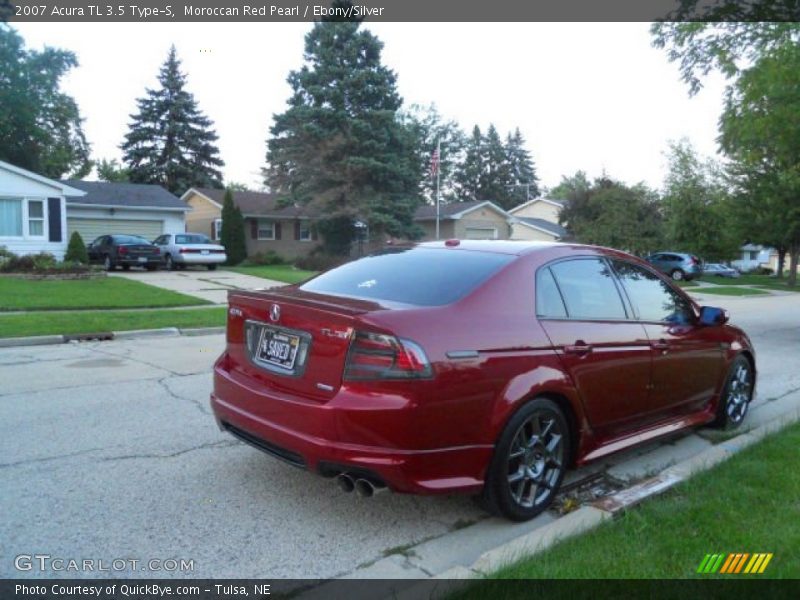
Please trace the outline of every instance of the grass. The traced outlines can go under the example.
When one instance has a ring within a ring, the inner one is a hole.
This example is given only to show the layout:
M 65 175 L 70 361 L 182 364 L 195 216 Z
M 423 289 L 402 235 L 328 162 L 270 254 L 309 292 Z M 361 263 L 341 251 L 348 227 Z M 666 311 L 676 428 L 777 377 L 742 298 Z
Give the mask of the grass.
M 91 310 L 96 309 L 137 308 L 153 308 L 209 304 L 205 300 L 158 288 L 136 281 L 115 277 L 81 280 L 31 280 L 2 277 L 0 281 L 0 311 L 39 311 L 73 309 Z
M 701 277 L 702 281 L 718 285 L 729 286 L 753 286 L 771 289 L 789 291 L 800 291 L 800 277 L 798 280 L 798 285 L 792 288 L 787 285 L 788 280 L 786 276 L 781 279 L 767 275 L 743 274 L 738 278 L 733 279 L 708 276 Z
M 226 307 L 185 310 L 111 311 L 81 311 L 58 313 L 35 313 L 8 315 L 0 315 L 0 338 L 56 334 L 74 334 L 170 327 L 186 328 L 199 327 L 224 326 L 226 321 Z
M 273 280 L 291 284 L 304 281 L 317 274 L 315 271 L 307 271 L 295 268 L 291 265 L 268 265 L 266 266 L 245 266 L 229 267 L 227 269 L 240 273 Z
M 547 551 L 521 561 L 494 574 L 493 578 L 535 579 L 628 578 L 754 578 L 753 575 L 700 575 L 695 572 L 706 553 L 769 552 L 775 553 L 764 574 L 756 577 L 800 578 L 800 469 L 795 467 L 800 461 L 800 423 L 795 425 L 743 451 L 730 460 L 677 486 L 668 492 L 624 513 L 619 519 L 605 523 L 585 535 L 565 540 Z M 481 598 L 479 585 L 466 591 L 465 597 Z
M 710 294 L 732 296 L 739 296 L 762 295 L 768 294 L 767 291 L 759 289 L 747 287 L 725 286 L 717 286 L 713 287 L 708 286 L 700 288 L 697 292 L 699 294 Z
M 698 285 L 696 282 L 683 280 L 684 281 L 677 281 L 673 282 L 675 283 L 682 288 L 693 287 L 697 287 Z

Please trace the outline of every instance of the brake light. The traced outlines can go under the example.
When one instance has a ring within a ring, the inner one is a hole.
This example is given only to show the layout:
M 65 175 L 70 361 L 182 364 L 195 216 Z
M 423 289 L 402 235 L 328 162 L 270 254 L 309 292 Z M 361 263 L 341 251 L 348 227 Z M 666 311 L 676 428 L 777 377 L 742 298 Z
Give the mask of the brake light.
M 179 253 L 183 254 L 188 253 L 196 253 L 201 252 L 197 249 L 189 248 L 184 247 L 180 247 L 182 248 L 179 248 Z
M 693 265 L 699 264 L 699 259 L 695 256 L 691 256 L 690 259 L 691 264 L 695 264 Z
M 128 252 L 128 248 L 124 246 L 120 246 L 118 249 L 118 254 L 121 255 L 126 255 Z
M 157 255 L 160 255 L 160 248 L 156 247 L 153 249 L 153 253 Z
M 348 353 L 344 373 L 344 379 L 349 381 L 392 379 L 414 379 L 431 377 L 432 369 L 429 360 L 420 346 L 414 342 L 389 335 L 359 331 L 354 334 Z

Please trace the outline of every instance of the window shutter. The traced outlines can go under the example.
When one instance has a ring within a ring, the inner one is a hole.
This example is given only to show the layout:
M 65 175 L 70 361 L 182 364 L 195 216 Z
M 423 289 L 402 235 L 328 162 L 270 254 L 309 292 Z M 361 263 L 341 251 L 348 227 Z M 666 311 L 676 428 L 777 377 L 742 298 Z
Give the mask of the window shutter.
M 216 235 L 215 237 L 216 229 L 216 225 L 215 221 L 212 220 L 210 226 L 211 232 L 210 236 L 211 240 L 216 240 Z
M 311 224 L 313 225 L 310 225 L 311 231 L 311 238 L 314 242 L 318 240 L 318 236 L 317 229 L 315 224 Z
M 258 223 L 257 219 L 251 219 L 251 238 L 253 239 L 257 239 L 258 237 Z
M 48 214 L 49 236 L 49 241 L 54 242 L 59 242 L 63 241 L 62 235 L 61 218 L 61 198 L 48 198 Z
M 281 240 L 281 223 L 280 221 L 276 221 L 274 225 L 275 237 L 276 240 Z
M 301 225 L 299 220 L 295 220 L 294 225 L 294 239 L 296 240 L 300 240 L 300 237 Z

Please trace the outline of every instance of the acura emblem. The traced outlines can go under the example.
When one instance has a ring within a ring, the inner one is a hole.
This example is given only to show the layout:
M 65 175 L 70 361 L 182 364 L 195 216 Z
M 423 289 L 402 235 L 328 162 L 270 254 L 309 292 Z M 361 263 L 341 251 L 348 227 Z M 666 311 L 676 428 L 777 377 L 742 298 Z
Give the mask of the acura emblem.
M 272 322 L 278 322 L 280 318 L 281 311 L 280 306 L 276 304 L 272 304 L 270 308 L 270 318 Z

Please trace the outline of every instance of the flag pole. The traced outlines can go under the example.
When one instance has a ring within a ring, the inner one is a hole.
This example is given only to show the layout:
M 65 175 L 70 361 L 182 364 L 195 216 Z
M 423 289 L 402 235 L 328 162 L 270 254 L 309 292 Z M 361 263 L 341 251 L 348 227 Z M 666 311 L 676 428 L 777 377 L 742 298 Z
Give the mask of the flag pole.
M 441 162 L 440 145 L 440 140 L 437 140 L 437 147 L 436 184 L 436 240 L 440 240 L 440 166 Z

